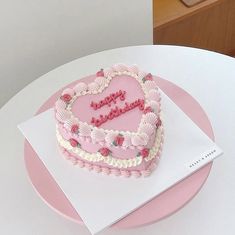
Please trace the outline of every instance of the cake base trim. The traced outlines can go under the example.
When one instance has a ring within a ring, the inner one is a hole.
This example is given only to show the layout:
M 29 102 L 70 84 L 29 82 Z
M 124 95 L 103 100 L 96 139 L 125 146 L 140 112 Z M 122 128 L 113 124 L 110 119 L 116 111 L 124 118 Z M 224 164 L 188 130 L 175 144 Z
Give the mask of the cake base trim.
M 79 166 L 80 168 L 84 168 L 88 170 L 89 171 L 93 171 L 97 173 L 102 173 L 106 175 L 122 176 L 123 177 L 127 178 L 132 177 L 136 178 L 149 176 L 155 169 L 157 166 L 159 162 L 162 149 L 162 145 L 158 152 L 156 156 L 152 161 L 146 170 L 132 170 L 112 168 L 107 167 L 103 166 L 99 166 L 91 163 L 86 162 L 81 159 L 78 159 L 70 154 L 67 150 L 60 146 L 59 147 L 63 156 L 73 164 Z

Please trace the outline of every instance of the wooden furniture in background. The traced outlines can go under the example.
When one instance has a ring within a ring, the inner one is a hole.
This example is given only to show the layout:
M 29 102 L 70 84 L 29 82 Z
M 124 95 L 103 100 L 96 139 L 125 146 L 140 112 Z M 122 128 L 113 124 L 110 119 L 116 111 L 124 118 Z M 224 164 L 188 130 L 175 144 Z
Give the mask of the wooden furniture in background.
M 153 0 L 154 22 L 154 44 L 167 44 L 189 46 L 206 49 L 230 55 L 235 56 L 235 0 L 207 0 L 192 7 L 187 7 L 179 0 Z
M 190 7 L 204 1 L 206 0 L 181 0 L 186 6 Z

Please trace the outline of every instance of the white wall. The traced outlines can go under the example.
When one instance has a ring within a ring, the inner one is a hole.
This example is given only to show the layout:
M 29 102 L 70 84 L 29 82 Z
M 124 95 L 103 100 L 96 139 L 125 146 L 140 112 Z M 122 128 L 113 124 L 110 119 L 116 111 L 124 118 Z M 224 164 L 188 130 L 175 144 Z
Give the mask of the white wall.
M 107 49 L 131 45 L 152 44 L 152 0 L 7 0 L 0 0 L 0 107 L 12 96 L 30 82 L 43 74 L 60 65 L 82 56 Z

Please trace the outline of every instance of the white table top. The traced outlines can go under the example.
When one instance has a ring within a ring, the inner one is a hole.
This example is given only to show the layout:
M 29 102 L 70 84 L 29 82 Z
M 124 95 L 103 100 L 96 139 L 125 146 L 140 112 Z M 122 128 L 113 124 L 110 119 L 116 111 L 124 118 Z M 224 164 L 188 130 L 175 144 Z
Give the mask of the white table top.
M 213 127 L 217 143 L 224 151 L 224 155 L 213 164 L 211 173 L 203 188 L 195 198 L 182 209 L 173 215 L 159 222 L 152 225 L 130 230 L 108 230 L 102 233 L 103 235 L 116 234 L 130 235 L 159 234 L 163 235 L 176 234 L 204 235 L 209 234 L 217 235 L 224 234 L 229 235 L 235 234 L 235 225 L 234 221 L 235 213 L 235 148 L 233 148 L 235 132 L 235 62 L 233 58 L 216 53 L 191 48 L 171 46 L 140 46 L 123 48 L 105 51 L 78 59 L 62 66 L 46 74 L 30 84 L 11 99 L 0 111 L 0 137 L 1 145 L 0 172 L 0 184 L 2 188 L 0 195 L 0 234 L 47 235 L 77 234 L 84 235 L 89 234 L 86 228 L 67 220 L 54 212 L 37 196 L 29 181 L 24 164 L 23 151 L 24 138 L 16 127 L 19 123 L 32 117 L 42 103 L 56 91 L 68 83 L 86 75 L 94 73 L 98 68 L 106 67 L 119 62 L 130 64 L 136 64 L 143 69 L 173 82 L 186 90 L 197 99 L 209 116 Z

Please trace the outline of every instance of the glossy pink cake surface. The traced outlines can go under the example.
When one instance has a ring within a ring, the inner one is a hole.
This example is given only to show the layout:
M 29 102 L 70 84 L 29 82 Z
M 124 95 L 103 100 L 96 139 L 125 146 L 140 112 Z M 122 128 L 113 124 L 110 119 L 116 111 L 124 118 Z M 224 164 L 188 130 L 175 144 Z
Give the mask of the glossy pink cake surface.
M 90 77 L 90 83 L 78 82 L 73 88 L 66 88 L 62 93 L 55 104 L 56 132 L 58 143 L 64 156 L 75 164 L 95 171 L 127 177 L 132 176 L 148 176 L 156 166 L 159 160 L 163 142 L 163 126 L 161 118 L 160 94 L 156 83 L 150 73 L 143 72 L 136 66 L 128 66 L 120 64 L 107 69 L 98 71 L 95 75 Z
M 137 99 L 144 99 L 144 94 L 141 88 L 140 84 L 137 83 L 135 79 L 129 76 L 118 76 L 113 78 L 108 87 L 101 93 L 93 95 L 79 96 L 73 105 L 72 110 L 73 114 L 77 117 L 82 121 L 86 122 L 92 118 L 93 116 L 96 117 L 105 113 L 108 113 L 110 109 L 114 106 L 118 106 L 123 107 L 125 102 L 131 102 Z M 119 130 L 128 131 L 137 131 L 142 115 L 142 111 L 141 113 L 139 109 L 134 109 L 130 112 L 126 112 L 125 115 L 121 115 L 117 118 L 112 119 L 107 122 L 103 123 L 101 127 L 105 129 Z M 117 103 L 110 106 L 106 105 L 99 109 L 95 110 L 90 108 L 90 103 L 93 101 L 98 100 L 98 101 L 103 99 L 112 93 L 119 91 L 119 90 L 126 91 L 126 96 L 125 94 L 126 99 L 123 101 L 117 99 Z M 94 75 L 94 80 L 96 78 Z

